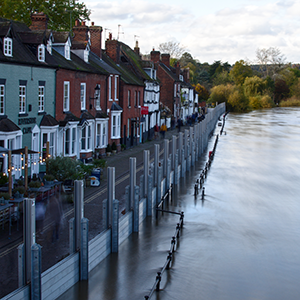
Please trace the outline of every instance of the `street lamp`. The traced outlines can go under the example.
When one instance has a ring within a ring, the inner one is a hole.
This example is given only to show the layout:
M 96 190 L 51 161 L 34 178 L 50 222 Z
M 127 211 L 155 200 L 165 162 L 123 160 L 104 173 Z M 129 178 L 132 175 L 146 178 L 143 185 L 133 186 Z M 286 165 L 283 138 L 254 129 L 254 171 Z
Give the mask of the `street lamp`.
M 94 95 L 94 97 L 90 97 L 89 99 L 91 103 L 91 100 L 95 100 L 94 102 L 94 106 L 96 107 L 97 110 L 99 108 L 101 111 L 100 102 L 100 91 L 101 89 L 99 84 L 96 84 Z M 90 109 L 92 109 L 92 105 L 90 102 Z

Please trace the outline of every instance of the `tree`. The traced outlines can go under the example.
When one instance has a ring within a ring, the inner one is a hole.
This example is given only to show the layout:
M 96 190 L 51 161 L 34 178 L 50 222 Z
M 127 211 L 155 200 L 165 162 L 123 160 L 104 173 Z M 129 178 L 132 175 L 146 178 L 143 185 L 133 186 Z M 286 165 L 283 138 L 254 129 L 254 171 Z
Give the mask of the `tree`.
M 16 0 L 0 0 L 0 15 L 5 18 L 23 22 L 30 27 L 31 21 L 30 17 L 32 13 L 36 11 L 45 13 L 49 17 L 48 28 L 55 30 L 71 30 L 72 27 L 76 19 L 83 20 L 89 20 L 90 13 L 91 13 L 89 9 L 87 9 L 86 5 L 75 0 L 22 0 L 24 1 Z
M 245 80 L 243 85 L 244 89 L 245 96 L 249 97 L 252 96 L 262 95 L 264 92 L 266 85 L 265 81 L 263 79 L 256 76 L 252 76 L 254 77 L 247 77 Z
M 253 72 L 251 68 L 244 60 L 240 60 L 235 63 L 231 71 L 230 70 L 230 75 L 234 81 L 236 85 L 241 85 L 243 84 L 246 77 L 250 77 L 253 76 Z
M 209 97 L 209 93 L 207 89 L 203 86 L 198 83 L 195 87 L 196 92 L 198 92 L 199 97 L 198 95 L 200 101 L 203 100 L 207 100 Z
M 171 58 L 175 58 L 179 59 L 181 57 L 185 50 L 185 47 L 180 46 L 180 43 L 174 41 L 171 41 L 167 42 L 159 44 L 159 51 L 163 53 L 169 53 Z
M 257 61 L 260 66 L 260 70 L 262 73 L 264 77 L 269 76 L 273 77 L 275 75 L 286 66 L 286 59 L 285 57 L 278 48 L 274 47 L 271 47 L 267 49 L 266 48 L 258 49 L 256 51 L 256 55 Z

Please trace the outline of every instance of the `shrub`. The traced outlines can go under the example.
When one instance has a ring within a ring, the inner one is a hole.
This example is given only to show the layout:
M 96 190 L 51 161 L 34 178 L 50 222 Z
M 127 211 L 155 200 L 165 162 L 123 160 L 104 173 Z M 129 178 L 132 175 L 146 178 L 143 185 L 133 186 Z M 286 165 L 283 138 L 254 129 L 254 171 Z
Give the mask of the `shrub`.
M 112 149 L 110 144 L 108 144 L 106 150 L 106 152 L 112 152 Z
M 112 145 L 111 149 L 112 147 L 112 150 L 117 150 L 117 146 L 115 142 L 113 142 Z
M 10 198 L 9 193 L 5 192 L 1 192 L 3 193 L 0 193 L 0 199 L 2 196 L 5 200 L 9 200 Z
M 4 173 L 0 173 L 0 184 L 3 185 L 7 183 L 9 179 L 8 180 L 8 176 Z
M 296 98 L 298 97 L 293 97 L 291 98 L 290 98 L 286 100 L 282 100 L 279 104 L 280 107 L 296 107 L 300 106 L 300 99 Z
M 55 176 L 51 174 L 48 174 L 44 175 L 43 179 L 46 181 L 54 181 L 55 180 Z
M 93 162 L 94 167 L 97 168 L 101 168 L 103 169 L 107 167 L 107 161 L 104 159 L 95 159 Z
M 19 186 L 15 188 L 14 187 L 13 194 L 16 194 L 18 192 L 20 194 L 24 194 L 25 192 L 26 191 L 24 186 Z
M 31 188 L 37 188 L 41 187 L 41 182 L 39 181 L 30 181 L 29 186 Z

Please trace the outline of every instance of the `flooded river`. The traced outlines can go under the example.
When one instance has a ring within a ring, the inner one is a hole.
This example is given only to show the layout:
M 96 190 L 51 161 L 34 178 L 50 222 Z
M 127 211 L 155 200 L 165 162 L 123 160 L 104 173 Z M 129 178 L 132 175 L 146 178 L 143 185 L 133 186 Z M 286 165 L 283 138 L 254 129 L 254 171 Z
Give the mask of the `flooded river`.
M 172 269 L 163 274 L 161 292 L 156 292 L 151 299 L 171 300 L 219 300 L 299 299 L 300 291 L 300 257 L 299 253 L 300 243 L 300 109 L 278 108 L 269 110 L 256 111 L 246 114 L 228 114 L 225 127 L 226 134 L 220 136 L 213 162 L 204 185 L 206 194 L 203 202 L 200 195 L 194 198 L 194 184 L 207 160 L 207 152 L 183 181 L 169 208 L 174 211 L 184 211 L 184 226 Z M 141 224 L 139 233 L 133 235 L 120 246 L 118 254 L 111 255 L 92 271 L 88 283 L 79 283 L 59 299 L 69 299 L 142 300 L 149 292 L 155 280 L 156 274 L 165 263 L 170 246 L 171 239 L 174 234 L 178 216 L 165 214 L 156 221 L 147 219 Z M 213 148 L 214 136 L 208 147 L 208 152 Z M 216 128 L 216 135 L 220 128 Z

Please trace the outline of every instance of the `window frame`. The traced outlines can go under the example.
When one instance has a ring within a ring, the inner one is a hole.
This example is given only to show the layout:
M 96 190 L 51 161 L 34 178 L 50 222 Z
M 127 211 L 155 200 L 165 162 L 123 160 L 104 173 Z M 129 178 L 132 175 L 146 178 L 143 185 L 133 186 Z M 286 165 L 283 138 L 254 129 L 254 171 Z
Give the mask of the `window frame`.
M 19 114 L 25 114 L 26 112 L 26 85 L 22 84 L 19 84 Z
M 120 136 L 121 130 L 120 131 L 121 123 L 121 112 L 122 111 L 118 112 L 114 111 L 116 112 L 111 112 L 111 139 L 118 139 L 122 136 Z
M 110 75 L 108 79 L 108 93 L 109 101 L 113 101 L 112 96 L 112 75 Z
M 128 93 L 128 100 L 127 98 L 128 102 L 128 108 L 131 108 L 131 92 L 129 89 L 127 95 Z
M 42 44 L 38 46 L 38 61 L 43 62 L 45 62 L 45 46 Z
M 44 112 L 45 110 L 45 86 L 43 85 L 39 85 L 38 90 L 38 112 Z M 43 93 L 41 95 L 41 91 L 42 89 Z
M 64 81 L 63 86 L 63 111 L 66 112 L 70 110 L 70 82 L 68 81 Z M 66 94 L 67 91 L 67 96 Z M 67 90 L 66 88 L 67 86 Z
M 80 96 L 81 110 L 86 110 L 86 83 L 80 83 Z
M 118 101 L 118 75 L 115 75 L 114 86 L 114 97 L 115 101 Z
M 6 37 L 5 36 L 3 43 L 3 52 L 5 56 L 12 57 L 13 55 L 12 56 L 13 48 L 13 43 L 12 38 Z

